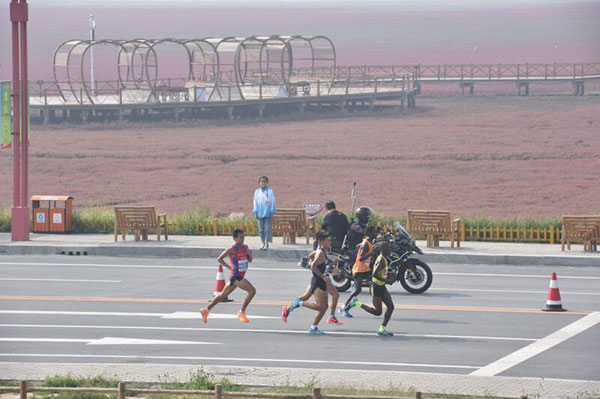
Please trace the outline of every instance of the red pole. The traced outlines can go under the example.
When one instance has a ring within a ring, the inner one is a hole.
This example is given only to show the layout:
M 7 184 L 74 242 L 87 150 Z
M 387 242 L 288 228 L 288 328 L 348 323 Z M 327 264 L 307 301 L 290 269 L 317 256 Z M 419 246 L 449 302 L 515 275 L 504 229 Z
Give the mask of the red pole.
M 10 7 L 10 19 L 12 23 L 13 77 L 12 85 L 13 91 L 13 151 L 14 155 L 13 164 L 13 199 L 11 236 L 13 241 L 24 241 L 29 240 L 28 180 L 28 115 L 29 103 L 28 90 L 26 25 L 28 18 L 28 6 L 25 0 L 11 0 Z

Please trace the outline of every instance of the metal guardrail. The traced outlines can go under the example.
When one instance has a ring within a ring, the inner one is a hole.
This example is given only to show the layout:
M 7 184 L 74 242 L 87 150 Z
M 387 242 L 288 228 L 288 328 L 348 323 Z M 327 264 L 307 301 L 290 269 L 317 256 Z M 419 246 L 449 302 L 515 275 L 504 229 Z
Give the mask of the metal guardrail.
M 422 399 L 426 398 L 434 399 L 442 394 L 424 394 L 420 392 L 415 392 L 414 396 L 375 396 L 371 395 L 367 396 L 357 395 L 329 395 L 323 392 L 321 388 L 315 387 L 312 394 L 291 394 L 247 392 L 228 392 L 223 390 L 220 384 L 217 383 L 214 390 L 183 390 L 161 389 L 128 389 L 125 382 L 119 382 L 117 388 L 68 387 L 34 387 L 28 386 L 26 381 L 20 381 L 19 387 L 12 387 L 0 386 L 0 393 L 20 393 L 20 399 L 27 399 L 29 393 L 41 392 L 50 393 L 84 393 L 113 394 L 118 396 L 118 399 L 126 399 L 128 395 L 166 394 L 173 395 L 193 395 L 202 398 L 213 398 L 217 399 L 230 398 L 250 398 L 273 399 L 414 399 Z M 493 397 L 496 399 L 516 399 L 518 398 L 500 397 Z M 527 399 L 527 396 L 521 396 L 517 399 Z

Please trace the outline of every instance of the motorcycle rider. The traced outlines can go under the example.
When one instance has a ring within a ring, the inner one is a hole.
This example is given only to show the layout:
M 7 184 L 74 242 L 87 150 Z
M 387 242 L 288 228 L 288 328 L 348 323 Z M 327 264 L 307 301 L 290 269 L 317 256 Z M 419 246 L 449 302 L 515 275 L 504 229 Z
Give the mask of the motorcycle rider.
M 344 306 L 340 307 L 339 312 L 346 317 L 353 317 L 349 312 L 349 305 L 352 299 L 361 293 L 363 281 L 369 281 L 371 278 L 371 269 L 370 265 L 372 256 L 374 251 L 374 241 L 377 235 L 377 229 L 373 226 L 367 226 L 365 230 L 365 236 L 362 243 L 359 248 L 354 265 L 353 264 L 352 272 L 354 279 L 354 290 L 345 303 Z
M 391 248 L 389 243 L 384 241 L 380 245 L 380 253 L 375 262 L 371 287 L 371 294 L 373 298 L 373 307 L 364 304 L 356 297 L 353 298 L 349 305 L 350 308 L 358 306 L 369 313 L 379 317 L 382 313 L 382 300 L 386 307 L 383 323 L 376 333 L 380 336 L 393 336 L 393 334 L 387 330 L 387 325 L 394 310 L 394 305 L 390 294 L 387 290 L 385 285 L 390 281 L 392 281 L 394 276 L 388 274 L 388 264 L 387 257 L 391 252 Z
M 327 213 L 323 218 L 321 228 L 326 231 L 332 237 L 332 244 L 331 248 L 333 252 L 341 253 L 344 239 L 350 228 L 350 225 L 345 214 L 337 210 L 334 201 L 328 200 L 325 204 L 325 208 Z
M 348 232 L 347 239 L 346 243 L 348 247 L 348 255 L 351 259 L 355 259 L 358 251 L 357 247 L 362 241 L 365 236 L 365 232 L 369 219 L 374 213 L 370 208 L 366 207 L 359 207 L 356 213 L 357 219 L 354 220 Z

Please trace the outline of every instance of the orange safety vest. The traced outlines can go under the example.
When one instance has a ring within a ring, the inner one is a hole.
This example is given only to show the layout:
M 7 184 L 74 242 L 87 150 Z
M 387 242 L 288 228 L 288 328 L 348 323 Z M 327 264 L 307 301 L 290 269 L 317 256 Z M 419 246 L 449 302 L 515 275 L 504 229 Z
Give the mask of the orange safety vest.
M 361 244 L 359 248 L 355 263 L 352 269 L 352 273 L 354 274 L 366 272 L 370 272 L 370 265 L 371 257 L 369 256 L 365 261 L 361 261 L 362 253 L 365 242 L 367 244 L 368 248 L 367 254 L 369 255 L 373 254 L 374 246 L 366 237 Z

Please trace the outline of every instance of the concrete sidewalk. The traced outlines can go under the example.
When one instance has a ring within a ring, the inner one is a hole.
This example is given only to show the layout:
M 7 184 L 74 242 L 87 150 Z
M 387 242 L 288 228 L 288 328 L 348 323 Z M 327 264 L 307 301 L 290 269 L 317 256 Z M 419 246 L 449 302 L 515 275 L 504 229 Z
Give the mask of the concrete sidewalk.
M 77 255 L 149 257 L 216 257 L 233 242 L 230 236 L 170 236 L 168 241 L 157 241 L 154 235 L 150 241 L 134 242 L 132 236 L 128 236 L 127 240 L 115 242 L 113 235 L 88 234 L 31 234 L 31 241 L 14 243 L 10 241 L 10 234 L 3 232 L 0 236 L 0 254 L 17 255 L 49 255 L 54 254 Z M 561 252 L 559 244 L 533 244 L 478 242 L 463 242 L 461 248 L 449 249 L 449 242 L 442 242 L 442 248 L 428 249 L 423 241 L 416 242 L 425 253 L 423 260 L 435 263 L 484 264 L 560 266 L 600 266 L 600 252 L 584 252 L 582 245 L 573 245 L 571 251 Z M 257 258 L 275 258 L 290 260 L 298 259 L 312 249 L 312 245 L 307 245 L 304 238 L 297 239 L 298 244 L 290 245 L 283 245 L 279 236 L 275 238 L 270 250 L 261 252 L 259 237 L 247 237 L 246 241 Z
M 597 398 L 600 393 L 600 381 L 561 380 L 555 379 L 507 377 L 500 376 L 488 377 L 466 375 L 394 371 L 352 370 L 250 367 L 214 366 L 208 365 L 200 366 L 169 364 L 154 365 L 146 364 L 128 365 L 124 364 L 58 363 L 0 363 L 0 375 L 7 380 L 42 380 L 47 376 L 72 374 L 77 376 L 90 377 L 102 376 L 130 382 L 156 382 L 168 380 L 188 381 L 192 373 L 202 370 L 213 375 L 218 379 L 226 378 L 237 384 L 256 386 L 308 386 L 314 384 L 325 390 L 329 387 L 350 387 L 360 389 L 397 389 L 403 391 L 417 391 L 428 393 L 463 395 L 488 395 L 517 398 L 525 394 L 529 397 L 542 399 L 549 398 Z

